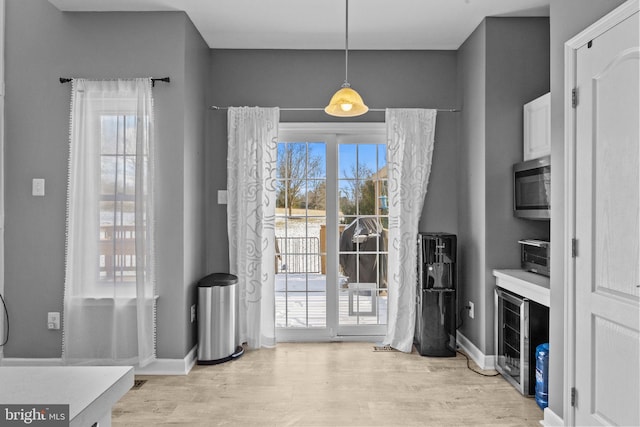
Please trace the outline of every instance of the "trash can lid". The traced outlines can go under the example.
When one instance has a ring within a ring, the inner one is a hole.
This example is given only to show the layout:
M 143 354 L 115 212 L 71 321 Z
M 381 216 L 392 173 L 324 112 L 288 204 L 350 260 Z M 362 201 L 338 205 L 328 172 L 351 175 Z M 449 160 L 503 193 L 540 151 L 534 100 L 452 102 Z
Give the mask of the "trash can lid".
M 198 283 L 198 287 L 206 287 L 223 286 L 227 286 L 235 284 L 238 282 L 238 277 L 234 275 L 226 273 L 213 273 L 201 279 Z

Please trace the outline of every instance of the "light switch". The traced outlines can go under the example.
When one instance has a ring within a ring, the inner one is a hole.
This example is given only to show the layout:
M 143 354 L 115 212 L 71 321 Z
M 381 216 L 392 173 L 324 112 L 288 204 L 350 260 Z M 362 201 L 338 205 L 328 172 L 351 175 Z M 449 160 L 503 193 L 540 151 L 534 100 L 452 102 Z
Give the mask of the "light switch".
M 59 330 L 60 328 L 60 313 L 58 312 L 49 312 L 48 314 L 48 318 L 47 322 L 49 331 L 50 330 Z
M 217 196 L 218 204 L 227 204 L 227 190 L 218 190 Z
M 39 178 L 34 178 L 32 181 L 32 196 L 44 196 L 45 194 L 45 179 Z

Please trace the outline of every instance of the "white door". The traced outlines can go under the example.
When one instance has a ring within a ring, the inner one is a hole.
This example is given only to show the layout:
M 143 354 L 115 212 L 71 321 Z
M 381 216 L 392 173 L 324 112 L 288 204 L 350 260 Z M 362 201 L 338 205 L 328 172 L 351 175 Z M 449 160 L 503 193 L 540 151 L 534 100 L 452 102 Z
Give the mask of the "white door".
M 387 301 L 388 209 L 387 202 L 388 198 L 386 141 L 383 135 L 339 135 L 337 139 L 337 186 L 338 198 L 337 213 L 339 225 L 337 237 L 338 242 L 337 265 L 339 289 L 338 294 L 338 336 L 385 336 L 387 327 Z
M 577 251 L 575 262 L 575 391 L 574 420 L 576 425 L 640 425 L 640 215 L 639 84 L 640 78 L 639 15 L 637 11 L 579 48 L 576 54 L 576 71 L 578 102 L 575 113 L 576 126 L 575 159 L 575 232 Z

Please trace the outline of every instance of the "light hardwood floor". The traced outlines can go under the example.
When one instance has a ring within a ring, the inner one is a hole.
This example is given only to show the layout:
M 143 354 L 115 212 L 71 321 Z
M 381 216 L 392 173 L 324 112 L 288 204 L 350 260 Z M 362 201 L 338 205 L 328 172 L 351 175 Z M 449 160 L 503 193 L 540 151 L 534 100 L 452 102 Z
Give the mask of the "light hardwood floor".
M 197 366 L 186 376 L 155 376 L 135 377 L 148 380 L 140 389 L 130 391 L 113 407 L 113 426 L 183 425 L 188 426 L 264 426 L 479 426 L 483 425 L 538 426 L 543 414 L 532 398 L 522 396 L 501 377 L 484 377 L 467 370 L 465 359 L 460 355 L 454 358 L 436 358 L 422 357 L 415 352 L 411 354 L 373 351 L 373 343 L 279 343 L 277 348 L 246 352 L 242 357 L 234 361 L 212 366 Z

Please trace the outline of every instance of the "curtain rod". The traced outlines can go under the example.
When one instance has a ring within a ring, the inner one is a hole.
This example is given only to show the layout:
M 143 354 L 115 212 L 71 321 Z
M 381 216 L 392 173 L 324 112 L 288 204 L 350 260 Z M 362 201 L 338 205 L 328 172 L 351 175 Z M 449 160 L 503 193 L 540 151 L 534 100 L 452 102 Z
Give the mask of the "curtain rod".
M 279 110 L 284 111 L 324 111 L 324 108 L 318 107 L 289 107 L 287 108 L 279 108 Z M 218 111 L 223 110 L 228 110 L 231 106 L 209 106 L 209 109 Z M 436 111 L 441 112 L 460 112 L 460 109 L 451 108 L 449 109 L 436 109 Z M 371 108 L 367 111 L 372 112 L 383 112 L 387 109 L 381 108 Z
M 156 81 L 167 82 L 165 83 L 170 83 L 170 77 L 164 77 L 162 78 L 151 78 L 152 83 L 152 87 L 156 87 L 155 86 Z M 69 83 L 74 79 L 72 78 L 60 77 L 59 80 L 61 84 Z

